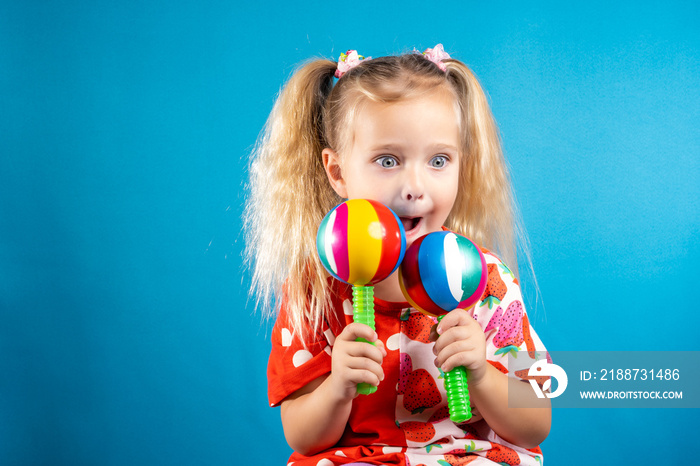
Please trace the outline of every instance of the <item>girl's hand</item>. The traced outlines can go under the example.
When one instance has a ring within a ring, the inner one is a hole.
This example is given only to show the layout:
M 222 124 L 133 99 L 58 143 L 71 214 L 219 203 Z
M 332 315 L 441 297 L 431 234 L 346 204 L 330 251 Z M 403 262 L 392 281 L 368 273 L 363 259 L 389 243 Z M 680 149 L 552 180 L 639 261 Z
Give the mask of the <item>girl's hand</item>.
M 281 409 L 282 422 L 288 443 L 295 451 L 303 455 L 310 456 L 335 445 L 343 435 L 351 412 L 353 399 L 357 396 L 357 384 L 362 382 L 377 385 L 384 377 L 381 364 L 387 353 L 383 344 L 372 329 L 365 324 L 351 323 L 337 336 L 331 353 L 332 357 L 331 373 L 321 376 L 295 392 L 283 401 Z M 354 341 L 359 337 L 375 342 L 376 346 L 363 342 Z
M 337 394 L 344 400 L 353 400 L 357 395 L 357 383 L 367 383 L 376 386 L 384 379 L 384 373 L 381 366 L 383 359 L 387 354 L 383 343 L 378 338 L 376 333 L 368 325 L 357 323 L 348 324 L 335 341 L 332 352 L 332 369 L 330 377 L 333 392 Z M 376 346 L 363 342 L 354 341 L 360 337 L 376 344 Z
M 436 356 L 435 364 L 446 373 L 458 366 L 465 366 L 469 371 L 469 385 L 477 385 L 484 378 L 487 369 L 486 354 L 486 344 L 484 332 L 476 320 L 466 311 L 462 309 L 455 309 L 447 314 L 437 325 L 437 331 L 431 335 L 436 341 L 433 351 Z

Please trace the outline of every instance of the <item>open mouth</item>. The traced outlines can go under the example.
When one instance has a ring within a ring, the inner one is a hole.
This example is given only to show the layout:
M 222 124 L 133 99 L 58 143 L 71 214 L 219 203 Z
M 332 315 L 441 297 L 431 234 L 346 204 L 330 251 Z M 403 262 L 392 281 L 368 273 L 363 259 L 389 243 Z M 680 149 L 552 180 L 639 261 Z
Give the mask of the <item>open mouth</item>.
M 403 225 L 405 232 L 409 233 L 418 228 L 421 222 L 422 217 L 416 217 L 412 218 L 404 217 L 399 217 Z

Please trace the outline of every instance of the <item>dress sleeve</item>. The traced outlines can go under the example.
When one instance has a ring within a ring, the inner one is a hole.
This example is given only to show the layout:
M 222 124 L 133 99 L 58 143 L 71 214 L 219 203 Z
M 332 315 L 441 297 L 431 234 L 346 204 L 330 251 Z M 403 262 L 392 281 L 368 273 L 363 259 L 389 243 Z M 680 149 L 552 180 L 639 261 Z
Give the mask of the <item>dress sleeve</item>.
M 530 366 L 537 360 L 548 356 L 545 347 L 532 326 L 525 308 L 518 280 L 506 265 L 495 255 L 485 252 L 488 274 L 488 285 L 481 299 L 474 311 L 474 316 L 484 330 L 487 347 L 487 359 L 493 366 L 512 377 L 528 379 L 527 372 Z M 537 382 L 541 384 L 547 379 L 539 376 Z
M 278 406 L 285 398 L 319 377 L 331 371 L 331 346 L 335 338 L 326 323 L 320 333 L 310 333 L 305 345 L 298 335 L 293 335 L 287 310 L 286 302 L 283 302 L 271 335 L 271 351 L 268 363 L 267 373 L 268 379 L 268 397 L 270 406 Z

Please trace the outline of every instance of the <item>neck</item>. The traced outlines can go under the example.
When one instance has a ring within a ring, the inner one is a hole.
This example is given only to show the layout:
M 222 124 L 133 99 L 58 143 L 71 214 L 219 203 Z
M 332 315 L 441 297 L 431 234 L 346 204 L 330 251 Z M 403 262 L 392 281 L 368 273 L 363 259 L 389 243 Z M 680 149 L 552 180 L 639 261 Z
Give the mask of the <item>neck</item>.
M 385 301 L 392 302 L 405 302 L 406 300 L 400 288 L 398 277 L 398 269 L 391 276 L 374 286 L 374 296 Z

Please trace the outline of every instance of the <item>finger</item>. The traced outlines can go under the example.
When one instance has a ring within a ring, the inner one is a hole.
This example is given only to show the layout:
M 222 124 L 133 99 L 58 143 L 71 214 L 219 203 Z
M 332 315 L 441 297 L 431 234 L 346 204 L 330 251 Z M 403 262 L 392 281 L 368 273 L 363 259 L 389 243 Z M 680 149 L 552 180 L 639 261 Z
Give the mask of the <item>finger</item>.
M 383 378 L 383 369 L 381 365 L 375 361 L 368 358 L 349 358 L 346 362 L 348 368 L 352 370 L 364 370 L 369 371 L 381 378 Z
M 475 358 L 473 355 L 476 349 L 476 345 L 472 342 L 468 340 L 460 340 L 451 344 L 438 353 L 435 360 L 436 366 L 446 370 L 445 365 L 449 363 L 450 368 L 460 365 L 465 365 L 472 362 Z M 458 361 L 453 360 L 457 357 Z
M 383 349 L 383 345 L 380 347 L 364 342 L 358 341 L 352 341 L 345 344 L 345 351 L 350 357 L 357 358 L 366 358 L 376 362 L 376 363 L 381 364 L 387 352 Z
M 445 372 L 449 371 L 458 366 L 463 366 L 471 370 L 477 370 L 483 367 L 486 360 L 486 350 L 485 346 L 481 345 L 479 341 L 472 340 L 470 341 L 464 341 L 456 342 L 449 346 L 436 357 L 436 366 L 441 368 Z
M 372 373 L 378 382 L 384 379 L 384 372 L 381 364 L 371 359 L 362 357 L 351 357 L 345 361 L 346 369 L 356 376 L 365 372 Z M 371 376 L 369 380 L 352 380 L 356 383 L 360 383 L 364 382 L 369 383 L 375 383 Z
M 439 366 L 443 372 L 448 372 L 452 370 L 457 367 L 462 366 L 468 369 L 473 369 L 478 362 L 479 359 L 472 350 L 471 352 L 459 352 L 453 355 L 448 358 L 442 363 Z
M 447 347 L 455 342 L 469 339 L 476 334 L 476 330 L 468 326 L 456 326 L 458 327 L 453 327 L 445 331 L 437 340 L 433 348 L 434 355 L 442 352 Z
M 437 332 L 440 336 L 449 329 L 456 326 L 462 326 L 471 323 L 469 322 L 474 320 L 470 313 L 463 309 L 456 308 L 445 315 L 438 324 L 437 328 Z
M 357 383 L 376 383 L 384 378 L 384 374 L 381 362 L 364 356 L 354 356 L 345 352 L 338 351 L 333 357 L 332 374 L 336 376 L 350 386 Z M 357 343 L 353 342 L 352 345 L 371 346 L 366 343 Z M 374 375 L 373 377 L 362 373 L 366 372 Z M 379 352 L 376 348 L 372 347 L 378 354 Z
M 372 328 L 365 324 L 355 323 L 351 323 L 345 327 L 341 333 L 338 338 L 348 341 L 353 341 L 359 338 L 363 338 L 370 342 L 376 341 L 378 337 L 376 333 Z
M 387 352 L 385 345 L 380 339 L 377 339 L 375 343 L 376 347 L 382 352 L 383 357 L 386 357 L 388 353 Z
M 373 371 L 369 370 L 361 369 L 354 369 L 349 371 L 348 376 L 348 380 L 352 385 L 356 385 L 362 383 L 366 383 L 374 386 L 378 386 L 384 378 L 383 372 L 379 375 Z

